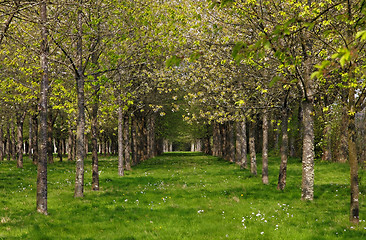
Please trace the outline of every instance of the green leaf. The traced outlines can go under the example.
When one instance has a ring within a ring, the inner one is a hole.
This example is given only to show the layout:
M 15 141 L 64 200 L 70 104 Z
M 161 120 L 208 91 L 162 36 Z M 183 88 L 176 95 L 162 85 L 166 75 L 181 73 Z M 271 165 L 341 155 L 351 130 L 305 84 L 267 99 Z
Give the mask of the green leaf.
M 357 39 L 361 37 L 361 40 L 366 40 L 366 30 L 358 32 L 357 31 L 356 38 Z
M 318 78 L 320 74 L 320 72 L 318 71 L 316 71 L 311 74 L 311 79 Z
M 175 55 L 174 54 L 171 58 L 167 59 L 166 63 L 166 67 L 168 67 L 179 66 L 180 62 L 181 64 L 182 58 L 178 57 Z
M 233 48 L 232 51 L 232 57 L 235 58 L 236 58 L 241 49 L 246 47 L 246 44 L 242 42 L 237 42 Z
M 273 87 L 281 78 L 278 76 L 274 76 L 276 77 L 273 77 L 269 84 L 269 87 Z

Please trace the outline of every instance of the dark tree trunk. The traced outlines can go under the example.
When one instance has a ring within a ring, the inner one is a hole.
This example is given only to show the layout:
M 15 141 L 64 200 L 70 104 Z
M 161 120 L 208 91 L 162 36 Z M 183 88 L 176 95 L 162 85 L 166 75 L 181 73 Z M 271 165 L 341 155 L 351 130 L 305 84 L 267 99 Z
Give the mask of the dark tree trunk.
M 73 157 L 73 132 L 71 127 L 71 123 L 68 130 L 68 145 L 67 149 L 68 161 L 70 161 L 74 160 Z
M 213 130 L 212 136 L 213 134 L 212 147 L 212 155 L 214 156 L 218 156 L 218 143 L 219 145 L 218 136 L 218 123 L 214 122 L 213 125 L 212 132 Z
M 322 161 L 331 161 L 332 157 L 331 146 L 331 136 L 330 138 L 331 132 L 331 126 L 327 123 L 323 130 L 323 138 L 324 140 L 322 148 L 322 153 L 323 151 L 322 157 Z
M 3 131 L 3 127 L 4 126 L 0 125 L 0 161 L 3 161 L 4 159 L 4 144 Z
M 123 136 L 125 143 L 124 145 L 125 149 L 125 158 L 126 170 L 129 171 L 131 170 L 131 162 L 130 164 L 131 150 L 130 139 L 129 132 L 130 134 L 129 127 L 129 116 L 126 114 L 124 117 L 124 136 Z
M 348 116 L 348 110 L 346 106 L 343 107 L 342 115 L 342 119 L 340 127 L 340 138 L 338 144 L 337 162 L 344 163 L 346 163 L 348 159 L 348 148 L 349 150 L 348 143 L 348 132 L 347 128 L 348 126 L 347 122 Z
M 231 162 L 235 162 L 235 139 L 234 128 L 234 124 L 233 122 L 229 122 L 228 125 L 228 143 L 229 157 L 229 161 Z
M 12 152 L 12 144 L 10 126 L 10 119 L 7 125 L 7 147 L 6 145 L 7 151 L 7 160 L 10 161 Z
M 267 184 L 269 183 L 268 174 L 268 113 L 267 109 L 264 109 L 263 114 L 263 126 L 262 124 L 263 137 L 262 142 L 263 140 L 262 149 L 262 182 L 263 184 Z
M 11 137 L 13 140 L 12 148 L 11 150 L 12 160 L 17 161 L 17 148 L 16 139 L 15 128 L 13 120 L 11 123 L 11 132 L 12 136 Z
M 251 121 L 250 120 L 249 135 L 249 145 L 251 164 L 251 172 L 255 177 L 257 174 L 257 166 L 256 159 L 255 142 L 255 129 L 256 127 L 255 122 Z
M 60 162 L 64 161 L 63 160 L 62 151 L 62 141 L 59 137 L 56 142 L 57 154 L 58 157 Z
M 95 84 L 97 85 L 94 85 L 94 97 L 95 97 L 92 108 L 91 121 L 91 134 L 92 140 L 91 138 L 92 152 L 92 190 L 97 191 L 99 190 L 99 172 L 98 167 L 99 169 L 98 148 L 98 141 L 97 143 L 98 135 L 98 120 L 99 98 L 99 84 Z M 95 81 L 99 81 L 96 79 L 95 77 Z
M 34 165 L 38 164 L 39 158 L 39 154 L 38 137 L 38 117 L 35 113 L 32 117 L 33 132 L 32 137 L 32 160 Z
M 28 142 L 29 146 L 28 149 L 28 153 L 30 160 L 32 157 L 33 150 L 32 137 L 33 133 L 32 118 L 33 117 L 29 116 L 29 135 Z
M 26 112 L 22 113 L 17 112 L 19 113 L 16 114 L 17 130 L 17 167 L 19 168 L 23 168 L 23 127 L 26 114 Z
M 246 169 L 248 168 L 247 153 L 247 141 L 246 124 L 246 118 L 244 117 L 242 121 L 238 123 L 240 127 L 241 145 L 241 151 L 240 149 L 241 154 L 240 165 L 241 169 Z
M 48 142 L 47 146 L 48 158 L 48 162 L 52 164 L 53 162 L 54 164 L 53 154 L 54 150 L 53 145 L 53 128 L 55 121 L 57 117 L 57 114 L 54 114 L 51 108 L 50 110 L 49 108 L 48 113 Z
M 241 145 L 242 145 L 241 127 L 241 126 L 240 122 L 236 122 L 235 127 L 236 138 L 235 147 L 236 151 L 235 158 L 235 162 L 238 164 L 242 163 L 241 162 L 242 154 L 241 150 L 242 151 Z
M 123 121 L 124 115 L 123 117 L 123 112 L 121 104 L 120 95 L 119 97 L 118 116 L 118 175 L 120 176 L 124 176 L 124 153 L 123 134 Z
M 78 111 L 77 120 L 76 143 L 76 167 L 75 188 L 74 197 L 84 197 L 84 172 L 85 138 L 84 134 L 85 132 L 85 103 L 84 88 L 85 80 L 84 82 L 83 59 L 82 39 L 83 29 L 83 14 L 81 8 L 76 15 L 78 16 L 77 23 L 77 44 L 78 70 L 76 74 L 77 98 L 77 107 Z M 80 5 L 83 2 L 80 0 Z
M 222 130 L 223 126 L 222 124 L 217 123 L 217 143 L 216 148 L 217 152 L 217 156 L 222 158 L 223 156 L 223 134 Z
M 132 119 L 131 125 L 131 129 L 132 145 L 132 164 L 133 166 L 137 165 L 138 157 L 137 134 L 136 132 L 137 128 L 137 119 L 135 116 L 130 118 Z
M 282 113 L 282 124 L 281 128 L 282 136 L 282 142 L 280 150 L 281 156 L 281 162 L 280 166 L 278 182 L 277 189 L 282 190 L 284 190 L 286 185 L 287 170 L 288 152 L 288 130 L 287 132 L 288 126 L 288 110 L 286 106 L 282 109 L 281 115 Z
M 353 115 L 349 116 L 348 133 L 348 150 L 349 154 L 350 172 L 351 191 L 350 212 L 350 222 L 356 224 L 360 223 L 359 222 L 359 197 L 358 174 L 358 165 L 356 145 L 356 136 L 355 121 L 355 117 L 356 116 Z
M 40 98 L 40 142 L 41 142 L 39 151 L 40 155 L 38 164 L 37 175 L 37 211 L 41 213 L 46 215 L 48 214 L 47 209 L 47 119 L 48 97 L 48 85 L 49 87 L 48 78 L 48 52 L 49 54 L 47 35 L 47 30 L 46 26 L 47 22 L 47 8 L 46 1 L 42 1 L 40 5 L 40 18 L 42 27 L 41 32 L 42 37 L 41 50 L 40 63 L 42 71 L 42 76 Z

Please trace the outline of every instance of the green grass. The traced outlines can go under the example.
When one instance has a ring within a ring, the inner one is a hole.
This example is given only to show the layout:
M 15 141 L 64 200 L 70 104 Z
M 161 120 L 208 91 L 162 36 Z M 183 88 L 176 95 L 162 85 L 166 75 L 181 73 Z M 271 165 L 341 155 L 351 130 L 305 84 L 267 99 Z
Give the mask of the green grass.
M 315 176 L 315 198 L 313 202 L 300 201 L 301 175 L 301 164 L 298 159 L 290 159 L 286 189 L 282 192 L 276 190 L 279 158 L 270 157 L 270 185 L 261 185 L 261 178 L 251 176 L 249 170 L 240 170 L 236 164 L 231 164 L 220 159 L 195 153 L 169 153 L 144 162 L 122 177 L 117 176 L 117 157 L 100 158 L 100 192 L 91 192 L 91 166 L 90 159 L 86 160 L 85 184 L 85 197 L 81 199 L 73 199 L 74 181 L 74 163 L 66 162 L 56 162 L 48 167 L 49 180 L 48 217 L 35 212 L 36 180 L 36 168 L 27 159 L 23 169 L 16 169 L 16 162 L 0 161 L 0 239 L 162 239 L 366 239 L 366 214 L 365 193 L 366 188 L 362 185 L 360 191 L 361 223 L 357 226 L 351 226 L 348 221 L 349 203 L 349 168 L 347 164 L 316 163 Z

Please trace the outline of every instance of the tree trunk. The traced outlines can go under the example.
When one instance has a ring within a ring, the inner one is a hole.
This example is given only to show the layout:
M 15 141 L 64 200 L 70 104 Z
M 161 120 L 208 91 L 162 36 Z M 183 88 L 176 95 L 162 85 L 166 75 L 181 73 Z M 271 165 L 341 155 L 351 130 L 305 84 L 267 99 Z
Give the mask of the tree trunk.
M 0 161 L 3 161 L 4 159 L 4 144 L 3 131 L 3 127 L 4 126 L 0 125 Z
M 17 128 L 17 167 L 19 168 L 23 168 L 23 127 L 26 114 L 26 112 L 22 113 L 17 112 L 19 113 L 16 114 Z
M 358 164 L 356 144 L 356 140 L 357 136 L 355 124 L 355 115 L 356 111 L 355 102 L 355 96 L 356 94 L 354 88 L 350 88 L 348 98 L 348 112 L 351 114 L 348 114 L 348 149 L 350 169 L 350 181 L 351 189 L 350 210 L 350 222 L 354 224 L 359 224 L 359 197 L 358 174 Z
M 240 165 L 241 169 L 246 169 L 248 168 L 247 151 L 247 141 L 246 124 L 246 118 L 244 117 L 242 121 L 238 124 L 240 124 L 241 145 L 241 154 Z
M 49 109 L 48 114 L 48 142 L 47 146 L 48 158 L 48 162 L 52 164 L 54 162 L 53 155 L 53 125 L 54 123 L 53 116 L 54 118 L 53 114 L 52 109 Z
M 62 141 L 59 137 L 56 142 L 57 154 L 58 157 L 60 162 L 64 161 L 63 160 L 62 151 Z
M 49 85 L 48 74 L 48 52 L 49 54 L 47 35 L 47 30 L 46 26 L 47 22 L 47 8 L 46 1 L 42 1 L 40 5 L 40 17 L 42 29 L 41 30 L 42 39 L 41 46 L 41 50 L 40 63 L 42 71 L 42 76 L 40 98 L 40 142 L 41 142 L 39 151 L 40 155 L 38 164 L 37 175 L 37 211 L 41 213 L 46 215 L 48 214 L 47 209 L 47 119 L 48 97 L 48 89 Z
M 7 126 L 7 144 L 6 149 L 7 147 L 7 159 L 9 162 L 11 158 L 12 148 L 12 144 L 11 133 L 10 129 L 12 128 L 10 126 L 11 124 L 9 119 Z
M 131 170 L 131 165 L 130 161 L 131 151 L 130 139 L 129 132 L 130 134 L 129 127 L 129 116 L 126 114 L 124 117 L 124 136 L 123 136 L 125 143 L 124 145 L 125 149 L 125 158 L 126 170 L 129 171 Z
M 235 139 L 234 128 L 234 124 L 233 122 L 229 122 L 228 125 L 228 136 L 229 142 L 228 140 L 229 157 L 229 161 L 231 162 L 235 162 Z
M 236 125 L 236 140 L 235 144 L 236 148 L 235 162 L 238 164 L 240 164 L 242 156 L 242 147 L 241 149 L 242 141 L 241 130 L 241 126 L 240 122 L 236 122 L 235 127 Z
M 323 138 L 322 153 L 323 151 L 322 157 L 322 161 L 331 161 L 332 157 L 331 152 L 331 136 L 330 138 L 331 132 L 331 125 L 327 123 L 323 130 Z
M 91 134 L 92 140 L 91 138 L 92 150 L 92 190 L 97 191 L 99 190 L 99 172 L 98 167 L 99 169 L 98 148 L 98 141 L 97 143 L 98 135 L 98 119 L 99 97 L 99 85 L 94 85 L 94 96 L 95 98 L 93 102 L 91 120 Z M 96 78 L 95 76 L 95 81 L 99 81 Z
M 263 137 L 262 142 L 263 140 L 262 149 L 262 182 L 263 184 L 267 184 L 269 183 L 268 174 L 268 113 L 267 109 L 264 109 L 263 114 L 263 126 L 262 124 Z
M 348 137 L 348 148 L 349 154 L 350 172 L 351 190 L 350 213 L 350 222 L 356 224 L 360 223 L 359 222 L 359 197 L 358 174 L 358 165 L 356 145 L 356 137 L 355 120 L 354 115 L 350 115 L 352 116 L 349 116 Z
M 39 154 L 38 137 L 38 117 L 35 113 L 32 117 L 33 132 L 32 137 L 32 158 L 33 164 L 37 165 L 39 160 Z
M 255 122 L 251 121 L 250 123 L 249 134 L 249 148 L 250 152 L 251 166 L 251 172 L 255 177 L 257 174 L 257 165 L 256 160 L 255 143 L 255 126 L 256 128 Z
M 123 117 L 123 112 L 121 104 L 120 95 L 119 97 L 118 116 L 118 175 L 120 176 L 124 176 L 124 157 L 123 130 L 123 121 L 124 115 Z
M 301 200 L 313 200 L 314 194 L 314 120 L 312 115 L 314 111 L 313 100 L 309 98 L 309 99 L 303 102 L 303 124 L 304 128 L 303 143 L 302 169 L 302 195 Z
M 83 25 L 82 21 L 83 15 L 82 10 L 78 10 L 77 29 L 77 44 L 78 70 L 76 74 L 77 98 L 77 107 L 78 111 L 77 120 L 76 145 L 76 169 L 75 188 L 74 197 L 83 197 L 84 183 L 84 165 L 85 143 L 85 139 L 84 135 L 85 131 L 85 105 L 84 86 L 85 82 L 84 82 L 83 59 L 82 39 L 83 29 Z M 80 5 L 83 2 L 80 0 Z
M 73 152 L 72 154 L 73 148 L 73 132 L 71 127 L 71 123 L 68 130 L 68 146 L 67 150 L 68 160 L 69 161 L 75 160 L 73 158 Z
M 130 118 L 132 119 L 131 125 L 131 129 L 132 145 L 132 166 L 136 166 L 138 161 L 138 147 L 137 130 L 137 120 L 136 116 Z
M 348 115 L 348 110 L 346 106 L 343 107 L 342 115 L 342 119 L 340 127 L 340 138 L 338 144 L 337 162 L 344 163 L 346 163 L 348 159 L 348 148 L 349 150 L 348 143 L 348 132 L 347 127 L 348 127 L 347 123 Z
M 29 145 L 28 150 L 28 154 L 30 159 L 32 158 L 33 150 L 32 137 L 33 133 L 32 118 L 33 117 L 29 116 L 29 134 L 28 143 Z
M 286 106 L 282 108 L 282 125 L 281 129 L 282 135 L 282 143 L 280 149 L 281 156 L 281 160 L 279 174 L 277 189 L 280 190 L 284 190 L 286 185 L 287 170 L 288 152 L 288 110 Z

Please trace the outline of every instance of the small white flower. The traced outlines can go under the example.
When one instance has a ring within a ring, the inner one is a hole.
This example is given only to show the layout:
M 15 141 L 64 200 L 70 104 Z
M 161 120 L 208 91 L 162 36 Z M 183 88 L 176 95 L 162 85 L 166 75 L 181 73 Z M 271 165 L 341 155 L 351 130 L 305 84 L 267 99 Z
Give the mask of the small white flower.
M 263 233 L 265 232 L 261 232 L 261 235 L 265 234 Z

